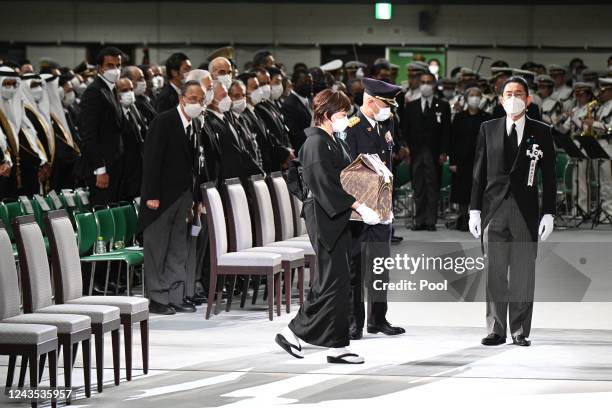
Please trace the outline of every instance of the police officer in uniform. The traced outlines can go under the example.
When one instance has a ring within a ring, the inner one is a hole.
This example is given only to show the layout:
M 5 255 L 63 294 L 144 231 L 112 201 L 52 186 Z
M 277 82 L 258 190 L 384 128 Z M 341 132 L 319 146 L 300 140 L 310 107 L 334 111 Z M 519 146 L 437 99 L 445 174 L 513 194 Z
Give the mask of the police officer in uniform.
M 556 130 L 564 134 L 563 124 L 565 121 L 564 111 L 562 103 L 555 97 L 551 94 L 553 93 L 554 81 L 549 75 L 544 74 L 536 76 L 537 92 L 541 99 L 542 121 L 552 126 Z
M 376 225 L 368 225 L 359 221 L 351 221 L 352 246 L 351 279 L 352 313 L 350 319 L 350 335 L 352 340 L 361 339 L 365 317 L 365 311 L 362 293 L 364 282 L 368 291 L 368 306 L 367 329 L 368 333 L 383 333 L 387 335 L 398 335 L 406 332 L 403 328 L 392 326 L 386 319 L 387 306 L 386 291 L 375 291 L 372 287 L 373 280 L 371 262 L 374 257 L 389 257 L 392 232 L 392 216 Z M 397 107 L 396 97 L 401 90 L 400 87 L 376 79 L 364 78 L 362 82 L 364 87 L 364 100 L 359 112 L 349 120 L 346 138 L 346 144 L 353 159 L 360 154 L 377 154 L 391 171 L 394 142 L 391 116 L 391 107 Z M 376 278 L 388 282 L 388 270 Z M 361 245 L 364 243 L 373 245 Z
M 549 64 L 547 68 L 548 73 L 554 81 L 555 83 L 554 89 L 552 95 L 555 98 L 564 105 L 564 110 L 569 110 L 571 107 L 572 88 L 566 84 L 566 74 L 567 70 L 563 66 L 555 64 Z
M 599 78 L 600 91 L 598 97 L 599 105 L 594 115 L 594 119 L 585 119 L 583 123 L 586 127 L 591 126 L 602 149 L 612 158 L 612 78 Z M 605 161 L 600 163 L 600 178 L 602 207 L 603 213 L 600 214 L 600 222 L 607 220 L 612 223 L 612 170 L 610 161 Z

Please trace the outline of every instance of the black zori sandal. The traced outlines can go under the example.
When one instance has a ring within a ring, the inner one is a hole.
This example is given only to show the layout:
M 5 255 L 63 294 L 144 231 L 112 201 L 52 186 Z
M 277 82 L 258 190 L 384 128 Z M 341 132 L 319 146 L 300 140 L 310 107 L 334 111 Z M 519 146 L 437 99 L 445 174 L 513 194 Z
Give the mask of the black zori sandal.
M 364 364 L 364 359 L 358 355 L 354 353 L 346 353 L 336 356 L 327 356 L 327 362 L 337 364 Z
M 294 357 L 300 359 L 304 358 L 302 351 L 301 345 L 297 346 L 289 342 L 282 334 L 278 333 L 275 338 L 275 342 L 288 353 Z

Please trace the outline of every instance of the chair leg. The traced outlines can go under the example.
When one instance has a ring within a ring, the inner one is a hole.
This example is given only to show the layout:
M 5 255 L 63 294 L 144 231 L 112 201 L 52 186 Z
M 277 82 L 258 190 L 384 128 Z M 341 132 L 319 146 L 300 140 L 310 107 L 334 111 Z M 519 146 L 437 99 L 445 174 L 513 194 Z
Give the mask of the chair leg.
M 141 273 L 142 291 L 142 296 L 145 297 L 146 297 L 145 286 L 145 274 L 144 263 L 141 267 Z
M 104 341 L 103 334 L 101 326 L 94 328 L 95 349 L 96 361 L 97 388 L 98 393 L 103 393 L 103 381 L 104 359 Z
M 94 279 L 96 268 L 96 262 L 92 262 L 90 273 L 90 279 L 89 292 L 89 296 L 92 296 L 94 283 Z
M 46 354 L 42 354 L 39 358 L 39 383 L 40 381 L 41 383 L 44 370 L 44 368 L 46 360 Z
M 51 390 L 52 389 L 57 387 L 57 354 L 56 350 L 52 350 L 48 353 L 49 355 L 49 376 Z M 57 399 L 52 397 L 51 404 L 52 408 L 55 408 L 57 405 Z
M 120 350 L 119 329 L 111 331 L 112 345 L 113 360 L 114 376 L 114 381 L 115 385 L 119 385 L 120 381 Z
M 90 339 L 82 340 L 82 350 L 83 362 L 84 376 L 85 396 L 90 399 L 91 395 L 91 360 L 90 343 Z
M 281 314 L 281 301 L 282 297 L 281 286 L 281 274 L 277 272 L 274 276 L 274 285 L 275 283 L 274 290 L 274 299 L 276 303 L 277 315 L 278 316 L 282 315 Z
M 216 291 L 217 278 L 217 274 L 212 272 L 211 271 L 211 275 L 209 285 L 209 293 L 207 301 L 207 307 L 205 319 L 209 319 L 211 313 L 214 300 L 214 296 Z
M 286 309 L 286 313 L 290 313 L 291 297 L 291 270 L 289 265 L 285 265 L 287 266 L 284 269 L 284 277 L 283 275 L 284 281 L 285 299 Z
M 245 280 L 244 278 L 242 293 L 241 295 L 240 308 L 244 308 L 248 294 L 249 285 L 250 279 L 250 275 L 245 275 Z
M 74 367 L 74 364 L 76 360 L 76 358 L 78 351 L 78 347 L 79 343 L 78 342 L 73 345 L 72 358 L 72 367 Z
M 11 388 L 13 383 L 15 369 L 17 356 L 16 354 L 11 354 L 9 357 L 9 362 L 8 367 L 6 384 L 5 389 L 5 395 L 8 395 L 9 388 Z
M 226 312 L 229 312 L 232 304 L 234 290 L 237 278 L 237 276 L 236 275 L 229 277 L 230 281 L 228 298 L 226 302 Z
M 257 300 L 259 289 L 260 283 L 261 285 L 261 280 L 260 276 L 254 276 L 253 281 L 254 279 L 254 289 L 252 301 L 252 305 L 255 305 Z
M 143 373 L 146 374 L 148 373 L 149 359 L 149 338 L 148 319 L 140 321 L 141 345 L 142 351 Z
M 298 268 L 298 286 L 299 304 L 302 305 L 304 301 L 304 267 L 302 266 Z
M 31 354 L 28 359 L 29 360 L 30 380 L 30 385 L 31 389 L 36 389 L 39 383 L 38 378 L 38 355 L 34 354 Z M 31 403 L 31 407 L 37 407 L 38 403 L 34 399 Z M 26 360 L 25 357 L 24 355 L 24 360 Z
M 64 383 L 66 388 L 71 388 L 72 380 L 72 349 L 73 345 L 67 340 L 63 346 L 63 354 L 64 376 Z M 69 405 L 71 397 L 69 395 L 66 400 L 66 404 Z
M 126 274 L 126 296 L 132 296 L 131 291 L 131 286 L 130 282 L 133 282 L 134 266 L 130 267 L 128 264 Z
M 126 376 L 127 382 L 132 380 L 132 331 L 133 330 L 131 322 L 123 325 L 124 340 L 125 352 Z
M 225 276 L 221 276 L 219 277 L 219 281 L 217 284 L 217 290 L 215 308 L 215 315 L 219 313 L 219 306 L 222 300 L 222 297 L 223 289 L 225 285 Z
M 119 262 L 117 274 L 115 285 L 116 285 L 115 295 L 119 295 L 120 276 L 121 274 L 122 266 L 122 262 Z
M 273 294 L 272 296 L 268 296 L 268 308 L 269 320 L 272 321 L 273 319 L 273 310 L 274 306 L 273 301 Z M 267 286 L 269 287 L 273 287 L 274 283 L 273 281 L 274 277 L 273 273 L 269 272 L 266 277 Z
M 107 294 L 109 280 L 110 270 L 110 261 L 108 261 L 107 264 L 106 274 L 105 279 L 104 296 L 108 295 Z
M 21 357 L 21 365 L 19 379 L 18 386 L 19 388 L 23 388 L 25 383 L 25 378 L 27 369 L 28 359 L 25 355 Z

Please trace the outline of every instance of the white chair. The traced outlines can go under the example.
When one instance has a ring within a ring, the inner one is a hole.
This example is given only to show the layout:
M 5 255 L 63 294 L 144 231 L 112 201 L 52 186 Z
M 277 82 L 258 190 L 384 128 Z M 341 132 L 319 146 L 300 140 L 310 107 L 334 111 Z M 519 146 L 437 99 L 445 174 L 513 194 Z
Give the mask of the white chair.
M 225 217 L 221 197 L 214 184 L 210 182 L 202 186 L 203 199 L 207 216 L 210 251 L 210 279 L 206 320 L 210 317 L 215 294 L 217 294 L 217 302 L 215 312 L 217 313 L 221 295 L 221 290 L 217 293 L 217 277 L 222 276 L 251 275 L 266 276 L 268 287 L 274 288 L 268 298 L 268 307 L 269 319 L 273 320 L 274 297 L 276 297 L 277 315 L 280 315 L 281 302 L 280 275 L 282 268 L 282 257 L 278 254 L 263 252 L 228 252 L 228 244 Z
M 73 232 L 72 225 L 65 210 L 57 210 L 46 213 L 45 218 L 46 227 L 49 237 L 50 254 L 54 272 L 55 304 L 105 305 L 118 307 L 120 312 L 120 319 L 123 327 L 126 365 L 126 379 L 131 382 L 132 376 L 132 342 L 133 324 L 140 323 L 140 328 L 144 375 L 148 373 L 148 367 L 149 355 L 148 351 L 149 337 L 148 323 L 149 317 L 149 300 L 143 297 L 127 296 L 83 296 L 81 264 L 79 260 L 79 251 L 76 239 Z
M 104 346 L 104 334 L 111 331 L 115 386 L 120 384 L 120 345 L 119 341 L 120 319 L 120 309 L 113 306 L 77 304 L 52 304 L 51 276 L 43 239 L 42 233 L 33 216 L 16 217 L 13 221 L 13 228 L 17 242 L 23 289 L 23 307 L 25 313 L 75 314 L 88 316 L 91 320 L 91 329 L 94 335 L 96 360 L 97 389 L 100 394 L 103 390 Z
M 228 209 L 229 239 L 229 245 L 230 251 L 239 251 L 276 253 L 282 256 L 282 263 L 284 271 L 284 282 L 286 311 L 290 314 L 291 292 L 291 270 L 298 269 L 298 291 L 301 304 L 303 301 L 303 272 L 305 263 L 303 250 L 299 248 L 284 247 L 262 246 L 257 242 L 257 246 L 253 248 L 253 235 L 251 225 L 251 218 L 246 194 L 239 178 L 225 180 L 227 198 L 226 202 Z M 243 296 L 248 289 L 249 278 L 246 278 Z

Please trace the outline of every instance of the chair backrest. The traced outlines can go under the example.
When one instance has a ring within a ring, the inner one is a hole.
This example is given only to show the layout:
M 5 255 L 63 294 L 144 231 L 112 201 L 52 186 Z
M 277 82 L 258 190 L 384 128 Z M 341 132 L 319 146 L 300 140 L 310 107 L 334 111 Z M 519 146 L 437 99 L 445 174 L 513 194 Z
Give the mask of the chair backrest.
M 126 245 L 134 242 L 134 238 L 137 231 L 137 220 L 138 216 L 134 206 L 130 204 L 131 205 L 126 205 L 122 207 L 124 213 L 126 228 L 125 235 L 125 239 Z
M 26 196 L 19 196 L 18 198 L 19 202 L 21 205 L 23 214 L 27 214 L 25 215 L 31 214 L 35 214 L 35 211 L 31 200 Z
M 105 208 L 94 211 L 94 215 L 98 226 L 98 237 L 102 237 L 105 244 L 108 248 L 112 248 L 115 238 L 115 223 L 110 209 Z
M 78 213 L 74 215 L 77 232 L 79 253 L 81 256 L 86 255 L 90 255 L 98 237 L 98 227 L 93 213 L 89 212 L 82 213 Z
M 63 203 L 55 190 L 52 190 L 48 193 L 47 198 L 52 201 L 54 210 L 55 209 L 60 209 L 64 207 L 64 203 Z
M 3 222 L 0 219 L 0 320 L 20 314 L 20 296 L 17 273 L 13 253 L 11 241 Z
M 61 197 L 65 203 L 65 206 L 71 208 L 75 208 L 77 205 L 75 199 L 75 194 L 69 189 L 62 189 L 60 198 Z
M 215 264 L 217 259 L 228 251 L 228 243 L 226 225 L 224 211 L 221 197 L 213 182 L 203 184 L 202 188 L 204 205 L 206 209 L 208 224 L 211 263 Z
M 17 243 L 18 254 L 20 262 L 21 278 L 23 293 L 23 307 L 25 313 L 29 313 L 52 304 L 52 293 L 50 276 L 50 270 L 42 232 L 33 215 L 20 216 L 13 220 L 13 226 Z
M 4 224 L 5 228 L 10 240 L 13 241 L 14 237 L 12 229 L 10 222 L 11 222 L 9 216 L 8 211 L 5 204 L 2 202 L 0 202 L 0 221 Z
M 303 219 L 301 215 L 303 205 L 302 201 L 298 199 L 295 195 L 291 195 L 293 214 L 295 236 L 299 236 L 307 233 L 304 217 Z
M 255 175 L 250 178 L 250 186 L 254 200 L 254 206 L 255 208 L 254 215 L 256 222 L 256 245 L 264 246 L 275 241 L 275 237 L 276 233 L 275 228 L 275 223 L 272 203 L 269 190 L 264 178 L 260 175 Z
M 126 232 L 127 228 L 126 224 L 125 213 L 123 206 L 115 207 L 110 209 L 114 224 L 115 227 L 114 230 L 113 242 L 117 244 L 117 243 L 121 242 L 124 246 L 126 242 Z
M 244 249 L 253 247 L 253 237 L 247 197 L 239 178 L 225 179 L 227 198 L 226 203 L 228 207 L 229 241 L 230 250 L 238 251 Z
M 88 192 L 80 188 L 75 190 L 75 195 L 77 199 L 77 204 L 81 210 L 85 210 L 89 208 L 90 207 L 89 194 Z
M 82 296 L 82 275 L 78 245 L 73 231 L 72 224 L 66 211 L 62 209 L 48 212 L 45 215 L 45 221 L 49 238 L 49 244 L 50 252 L 54 273 L 55 303 L 64 303 Z
M 292 211 L 290 194 L 285 180 L 283 177 L 281 172 L 275 172 L 270 174 L 268 181 L 270 188 L 276 226 L 276 240 L 286 240 L 294 236 L 293 216 Z
M 23 210 L 21 204 L 17 201 L 10 202 L 6 202 L 4 203 L 6 211 L 7 217 L 5 223 L 7 230 L 13 242 L 15 238 L 14 232 L 12 226 L 12 221 L 17 217 L 24 215 Z

